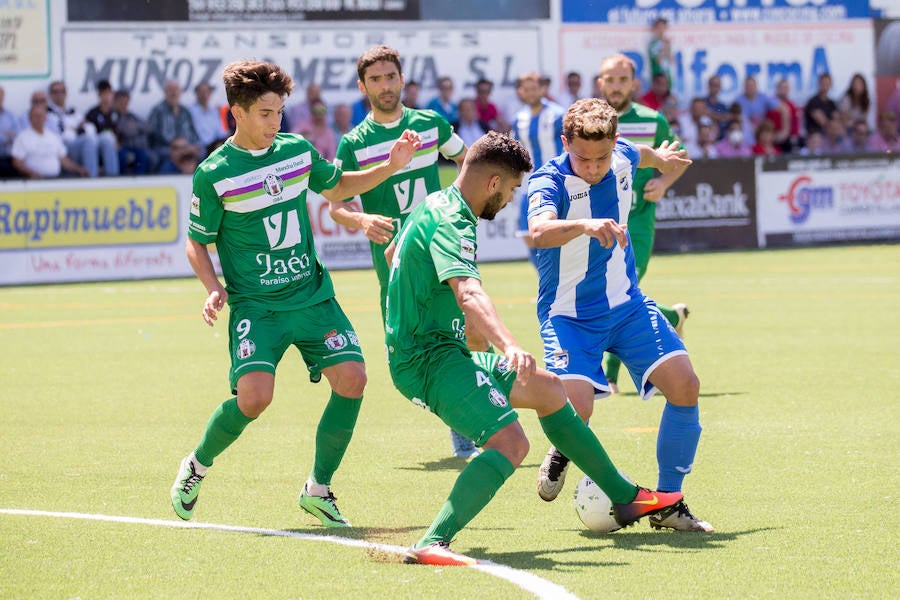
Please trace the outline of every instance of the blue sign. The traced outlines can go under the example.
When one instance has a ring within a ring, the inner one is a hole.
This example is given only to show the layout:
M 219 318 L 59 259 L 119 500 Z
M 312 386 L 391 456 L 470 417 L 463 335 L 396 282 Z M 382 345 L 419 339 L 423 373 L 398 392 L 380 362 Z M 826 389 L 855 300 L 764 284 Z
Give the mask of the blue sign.
M 868 18 L 872 16 L 868 0 L 562 0 L 562 21 L 566 23 L 598 23 L 640 25 L 648 25 L 658 18 L 666 18 L 670 25 L 699 25 L 715 23 L 742 23 L 747 24 L 801 22 L 833 22 L 847 19 Z

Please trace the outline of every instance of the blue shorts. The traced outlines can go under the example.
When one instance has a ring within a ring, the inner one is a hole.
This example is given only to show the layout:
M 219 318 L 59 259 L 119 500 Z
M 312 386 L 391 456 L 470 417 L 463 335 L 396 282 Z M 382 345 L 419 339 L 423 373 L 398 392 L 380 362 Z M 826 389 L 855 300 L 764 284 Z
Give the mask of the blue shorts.
M 616 309 L 602 318 L 587 320 L 563 316 L 551 316 L 541 324 L 546 369 L 564 379 L 575 379 L 589 382 L 594 386 L 596 400 L 610 395 L 609 384 L 602 367 L 603 352 L 611 352 L 617 355 L 628 370 L 641 397 L 646 401 L 658 391 L 649 381 L 650 375 L 657 366 L 672 357 L 687 354 L 683 342 L 652 300 L 645 297 L 642 303 Z

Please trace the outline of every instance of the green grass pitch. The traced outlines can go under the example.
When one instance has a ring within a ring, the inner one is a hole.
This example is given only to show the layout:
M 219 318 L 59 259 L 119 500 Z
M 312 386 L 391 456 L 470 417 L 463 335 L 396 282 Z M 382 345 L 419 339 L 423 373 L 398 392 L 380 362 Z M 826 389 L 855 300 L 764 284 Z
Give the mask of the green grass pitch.
M 900 449 L 900 416 L 893 396 L 900 385 L 900 317 L 900 244 L 654 257 L 644 291 L 666 304 L 684 300 L 692 308 L 685 339 L 701 381 L 701 419 L 704 429 L 693 474 L 686 479 L 685 494 L 695 512 L 718 528 L 710 536 L 652 531 L 646 522 L 608 536 L 584 532 L 570 501 L 579 472 L 575 469 L 558 501 L 545 504 L 535 493 L 536 470 L 548 444 L 531 412 L 521 418 L 532 443 L 530 455 L 491 503 L 458 537 L 453 548 L 543 578 L 581 598 L 879 598 L 898 590 L 900 520 L 895 505 Z M 226 332 L 222 322 L 210 330 L 199 318 L 204 292 L 197 280 L 181 280 L 0 288 L 0 508 L 136 517 L 177 522 L 167 496 L 180 459 L 195 445 L 212 410 L 227 397 Z M 0 598 L 534 598 L 512 582 L 472 569 L 403 565 L 389 553 L 301 538 L 16 514 L 0 511 Z M 374 274 L 367 271 L 334 272 L 338 296 L 360 334 L 368 362 L 369 384 L 353 443 L 332 485 L 342 511 L 358 526 L 345 537 L 398 546 L 414 543 L 438 510 L 463 463 L 449 457 L 448 431 L 436 418 L 414 407 L 392 389 L 384 359 Z M 298 354 L 291 349 L 280 366 L 274 403 L 216 463 L 202 489 L 195 521 L 326 535 L 295 503 L 311 464 L 315 426 L 329 392 L 325 384 L 310 385 Z M 590 423 L 618 465 L 638 483 L 655 486 L 655 439 L 662 398 L 641 402 L 627 383 L 619 396 L 600 402 Z M 534 307 L 536 277 L 529 264 L 483 264 L 482 277 L 504 320 L 526 348 L 540 354 Z

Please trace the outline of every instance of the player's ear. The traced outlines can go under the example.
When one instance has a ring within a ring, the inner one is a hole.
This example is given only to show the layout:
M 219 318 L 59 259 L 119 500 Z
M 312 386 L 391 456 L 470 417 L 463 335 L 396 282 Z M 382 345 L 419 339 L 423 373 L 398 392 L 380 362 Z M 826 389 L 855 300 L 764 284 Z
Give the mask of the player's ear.
M 358 79 L 357 82 L 359 91 L 364 95 L 366 95 L 366 90 L 363 81 Z
M 563 146 L 565 152 L 569 152 L 569 146 L 568 141 L 565 135 L 560 136 Z
M 487 189 L 488 193 L 492 195 L 496 193 L 500 188 L 502 180 L 502 176 L 498 173 L 492 173 L 489 178 L 487 185 Z

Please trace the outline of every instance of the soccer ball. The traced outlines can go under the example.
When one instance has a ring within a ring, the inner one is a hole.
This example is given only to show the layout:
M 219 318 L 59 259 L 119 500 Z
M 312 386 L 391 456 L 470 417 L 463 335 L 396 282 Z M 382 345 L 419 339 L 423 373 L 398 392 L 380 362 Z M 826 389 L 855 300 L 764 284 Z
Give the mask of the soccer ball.
M 585 475 L 580 481 L 576 487 L 574 498 L 574 504 L 576 512 L 583 523 L 588 529 L 595 532 L 606 533 L 612 532 L 621 528 L 613 517 L 611 500 L 591 478 Z

